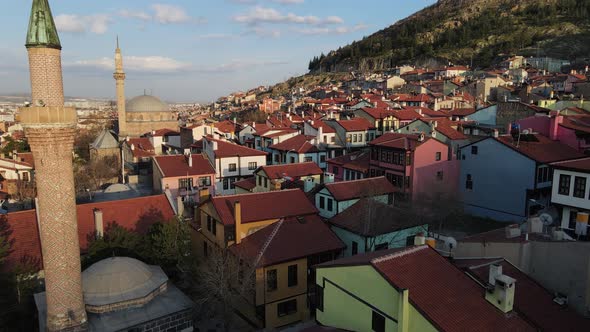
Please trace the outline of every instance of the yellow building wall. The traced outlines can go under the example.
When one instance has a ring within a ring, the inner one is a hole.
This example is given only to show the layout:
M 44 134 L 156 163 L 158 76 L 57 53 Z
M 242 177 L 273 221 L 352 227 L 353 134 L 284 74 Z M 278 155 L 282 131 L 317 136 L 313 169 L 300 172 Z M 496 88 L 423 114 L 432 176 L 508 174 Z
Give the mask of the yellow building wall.
M 309 313 L 307 307 L 307 258 L 297 260 L 257 269 L 256 274 L 256 306 L 265 305 L 266 319 L 266 328 L 272 328 L 282 326 L 309 318 Z M 297 298 L 297 312 L 290 315 L 279 317 L 277 307 L 279 303 L 293 299 Z M 277 290 L 268 292 L 266 285 L 266 280 L 267 272 L 274 269 L 277 270 Z M 288 287 L 288 267 L 292 265 L 297 265 L 297 270 L 298 274 L 297 278 L 298 284 L 292 287 Z
M 372 325 L 372 308 L 365 303 L 370 304 L 389 316 L 399 321 L 399 307 L 400 296 L 397 290 L 388 282 L 371 266 L 349 266 L 317 269 L 316 284 L 324 287 L 324 300 L 323 311 L 316 310 L 316 320 L 323 325 L 354 331 L 371 331 Z M 412 307 L 410 303 L 406 302 L 409 307 L 408 321 L 408 332 L 437 331 L 434 327 Z M 398 331 L 399 325 L 395 321 L 385 317 L 386 331 Z M 354 297 L 335 286 L 331 283 L 334 283 L 354 295 Z

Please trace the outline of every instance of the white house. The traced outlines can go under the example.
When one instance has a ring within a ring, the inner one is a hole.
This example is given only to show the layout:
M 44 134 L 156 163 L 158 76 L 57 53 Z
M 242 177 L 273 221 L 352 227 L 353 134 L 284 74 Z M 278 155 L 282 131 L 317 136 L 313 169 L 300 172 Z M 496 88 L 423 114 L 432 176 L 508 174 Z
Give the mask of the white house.
M 326 173 L 325 182 L 315 195 L 315 204 L 319 211 L 320 216 L 326 218 L 330 218 L 342 212 L 363 198 L 371 198 L 376 200 L 385 204 L 393 204 L 395 188 L 385 177 L 377 177 L 351 181 L 335 182 L 330 183 L 329 179 L 333 179 L 333 175 Z
M 576 226 L 580 232 L 580 227 L 584 228 L 587 234 L 588 221 L 583 221 L 584 217 L 578 218 L 578 213 L 590 213 L 590 158 L 583 158 L 581 159 L 553 163 L 553 180 L 551 202 L 561 209 L 561 225 L 553 223 L 555 226 L 570 230 L 571 235 L 576 234 Z M 582 225 L 578 225 L 578 221 L 582 221 Z
M 219 195 L 228 195 L 236 193 L 234 183 L 247 177 L 253 176 L 254 172 L 258 167 L 266 165 L 266 152 L 261 151 L 234 144 L 227 141 L 212 138 L 210 135 L 203 138 L 203 152 L 213 166 L 216 172 L 216 193 Z

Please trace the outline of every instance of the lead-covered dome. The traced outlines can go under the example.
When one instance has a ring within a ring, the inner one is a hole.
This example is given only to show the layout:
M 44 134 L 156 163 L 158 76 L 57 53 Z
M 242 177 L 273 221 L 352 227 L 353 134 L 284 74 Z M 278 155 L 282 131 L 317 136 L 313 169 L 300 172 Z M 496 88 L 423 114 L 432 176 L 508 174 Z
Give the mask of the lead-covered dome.
M 143 95 L 134 98 L 128 101 L 126 105 L 126 112 L 166 112 L 170 110 L 167 104 L 163 102 L 158 98 L 154 96 L 147 95 Z
M 95 263 L 82 273 L 84 300 L 88 312 L 103 313 L 133 307 L 141 306 L 147 303 L 159 294 L 165 291 L 168 278 L 159 266 L 150 266 L 136 259 L 125 257 L 113 257 Z

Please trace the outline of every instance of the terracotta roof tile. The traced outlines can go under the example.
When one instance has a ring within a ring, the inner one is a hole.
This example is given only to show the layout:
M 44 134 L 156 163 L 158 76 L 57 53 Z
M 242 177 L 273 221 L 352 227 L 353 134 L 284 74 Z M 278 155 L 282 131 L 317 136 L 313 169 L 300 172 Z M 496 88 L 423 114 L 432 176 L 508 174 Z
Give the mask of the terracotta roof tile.
M 331 164 L 337 165 L 343 168 L 359 171 L 365 173 L 367 173 L 369 169 L 370 156 L 370 152 L 366 151 L 358 151 L 334 158 L 327 161 L 330 165 Z
M 221 219 L 221 222 L 225 225 L 231 225 L 235 224 L 234 213 L 234 204 L 237 200 L 241 203 L 242 223 L 246 223 L 264 220 L 276 219 L 297 216 L 302 216 L 316 214 L 317 210 L 309 201 L 303 192 L 297 188 L 292 190 L 286 190 L 270 192 L 225 196 L 219 196 L 211 198 L 213 205 Z
M 411 134 L 385 133 L 385 134 L 370 142 L 369 145 L 376 146 L 407 150 L 414 150 L 418 146 L 422 144 L 430 139 L 429 137 L 425 137 L 425 140 L 422 142 L 419 141 L 419 135 Z
M 565 161 L 552 163 L 552 166 L 555 168 L 571 170 L 576 171 L 586 172 L 590 172 L 590 158 L 584 158 L 580 159 L 568 161 Z
M 255 173 L 262 171 L 264 171 L 270 179 L 281 179 L 286 176 L 295 179 L 305 176 L 316 175 L 320 175 L 324 173 L 315 162 L 305 162 L 303 163 L 288 164 L 282 165 L 262 166 Z
M 243 180 L 237 181 L 234 184 L 235 187 L 237 187 L 250 191 L 256 187 L 256 180 L 254 177 L 250 177 Z
M 485 290 L 434 250 L 427 246 L 405 248 L 407 249 L 372 260 L 371 264 L 380 272 L 382 276 L 397 288 L 409 290 L 409 301 L 431 322 L 440 330 L 445 331 L 533 331 L 537 330 L 517 315 L 506 315 L 489 303 L 484 296 Z
M 363 118 L 353 118 L 355 119 L 345 120 L 340 120 L 335 122 L 337 123 L 348 132 L 359 131 L 364 131 L 372 129 L 374 129 L 374 126 L 367 120 Z
M 131 149 L 133 156 L 136 158 L 150 157 L 155 155 L 155 150 L 152 144 L 148 138 L 129 138 L 125 143 L 131 148 L 133 145 L 133 149 Z
M 95 231 L 94 214 L 95 209 L 101 210 L 103 214 L 103 220 L 105 231 L 111 225 L 115 223 L 125 228 L 144 235 L 151 225 L 157 222 L 169 222 L 174 216 L 174 211 L 165 195 L 156 195 L 129 199 L 77 205 L 79 241 L 82 253 L 86 250 L 88 245 L 88 239 L 92 237 Z M 23 257 L 28 256 L 39 263 L 38 267 L 42 269 L 41 247 L 35 210 L 27 210 L 2 216 L 9 226 L 9 239 L 13 242 L 12 251 L 8 258 L 8 268 L 14 267 Z
M 384 177 L 376 177 L 374 178 L 369 178 L 357 180 L 332 183 L 328 183 L 324 185 L 325 187 L 337 201 L 344 201 L 369 196 L 374 196 L 390 194 L 396 191 L 395 187 Z
M 282 151 L 295 151 L 299 153 L 310 153 L 319 151 L 319 149 L 314 145 L 309 142 L 315 138 L 314 136 L 297 135 L 282 142 L 269 146 L 269 149 L 272 149 Z
M 577 314 L 570 308 L 561 306 L 553 301 L 554 295 L 513 265 L 503 259 L 494 261 L 502 266 L 502 273 L 517 280 L 514 303 L 514 309 L 524 318 L 531 322 L 542 331 L 590 331 L 590 321 Z M 482 264 L 472 264 L 464 270 L 484 284 L 488 282 L 489 270 L 489 266 L 494 262 L 490 262 Z
M 266 227 L 244 238 L 241 243 L 230 247 L 230 251 L 239 257 L 253 263 L 269 237 L 274 230 L 279 227 L 276 234 L 270 243 L 256 267 L 260 267 L 273 265 L 327 252 L 339 251 L 344 248 L 344 244 L 316 214 L 299 218 L 287 218 L 281 225 L 277 222 Z
M 160 136 L 173 136 L 180 135 L 180 133 L 171 129 L 160 129 L 149 133 L 147 133 L 151 136 L 159 137 Z
M 211 142 L 217 142 L 217 150 L 214 151 L 216 158 L 224 158 L 240 156 L 242 157 L 247 156 L 265 156 L 268 154 L 262 151 L 249 148 L 225 141 L 212 138 L 209 136 L 202 139 Z
M 189 156 L 181 155 L 161 156 L 153 157 L 157 165 L 162 172 L 164 177 L 178 177 L 183 176 L 206 175 L 210 175 L 215 174 L 215 171 L 207 158 L 199 154 L 191 155 L 192 161 L 192 167 L 189 166 L 188 160 Z
M 503 135 L 495 139 L 496 140 L 532 159 L 542 163 L 548 163 L 573 159 L 583 158 L 585 155 L 570 147 L 550 139 L 539 134 L 527 135 L 534 137 L 535 141 L 526 140 L 521 137 L 521 139 L 517 146 L 511 135 Z

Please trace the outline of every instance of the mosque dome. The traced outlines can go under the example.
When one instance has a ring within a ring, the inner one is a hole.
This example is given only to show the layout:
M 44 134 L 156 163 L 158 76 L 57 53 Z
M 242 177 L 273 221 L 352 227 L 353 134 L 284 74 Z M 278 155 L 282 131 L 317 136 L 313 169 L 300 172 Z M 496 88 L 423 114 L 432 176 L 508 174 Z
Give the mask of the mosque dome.
M 131 188 L 127 185 L 118 183 L 108 186 L 104 191 L 104 193 L 118 193 L 127 192 L 131 191 Z
M 141 95 L 143 96 L 138 96 L 130 100 L 126 103 L 126 112 L 166 112 L 170 110 L 167 104 L 163 102 L 158 98 L 154 96 L 146 95 Z
M 94 264 L 88 268 L 82 273 L 83 293 L 87 311 L 97 313 L 101 313 L 141 306 L 149 302 L 155 297 L 166 290 L 168 278 L 159 266 L 150 266 L 136 259 L 125 257 L 114 257 L 105 259 Z

